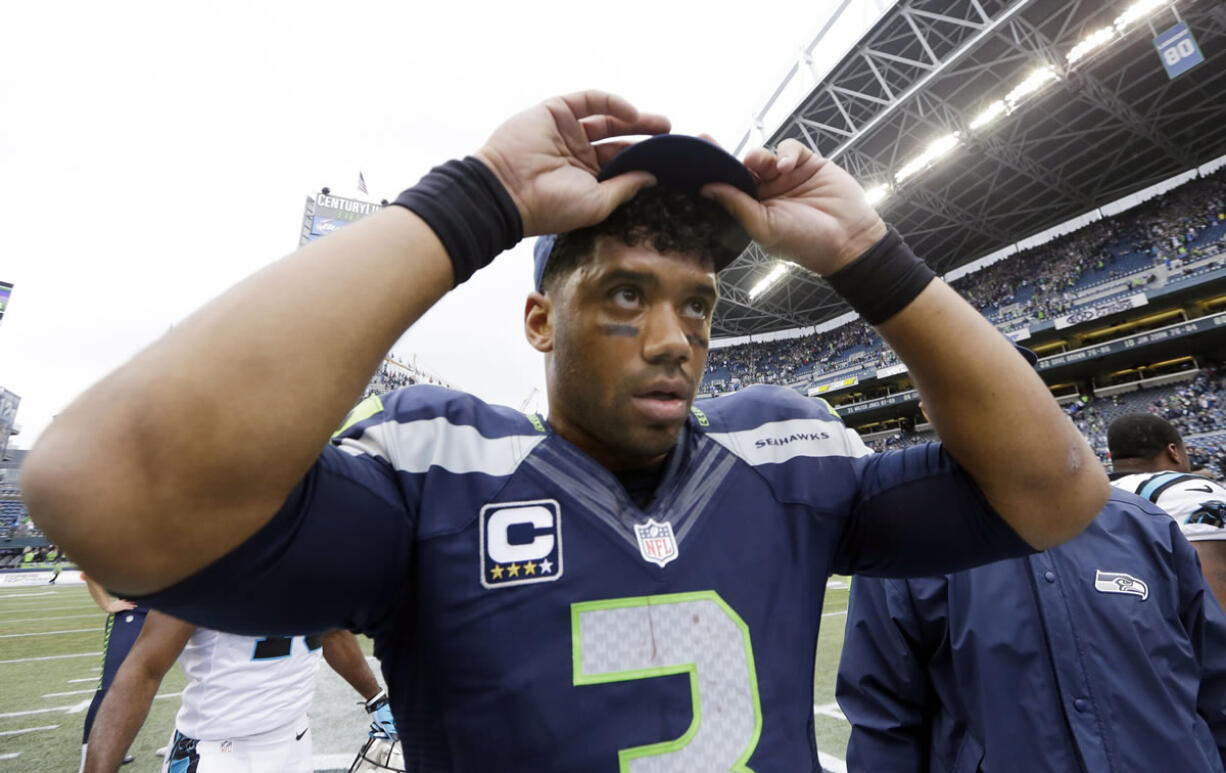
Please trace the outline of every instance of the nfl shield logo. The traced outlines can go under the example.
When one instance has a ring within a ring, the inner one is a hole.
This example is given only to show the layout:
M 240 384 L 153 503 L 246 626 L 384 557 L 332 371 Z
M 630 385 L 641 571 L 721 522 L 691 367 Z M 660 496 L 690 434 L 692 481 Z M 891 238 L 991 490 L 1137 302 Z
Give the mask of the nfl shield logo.
M 645 561 L 654 563 L 662 567 L 677 557 L 678 553 L 677 543 L 670 522 L 658 523 L 650 519 L 646 524 L 635 524 L 635 531 L 641 555 Z

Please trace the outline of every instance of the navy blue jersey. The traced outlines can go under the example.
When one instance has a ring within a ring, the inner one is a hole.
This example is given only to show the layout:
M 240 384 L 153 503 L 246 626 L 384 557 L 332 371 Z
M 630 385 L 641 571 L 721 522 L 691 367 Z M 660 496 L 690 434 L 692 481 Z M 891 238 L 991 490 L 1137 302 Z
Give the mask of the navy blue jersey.
M 200 625 L 247 634 L 302 634 L 339 626 L 371 634 L 383 667 L 409 770 L 618 770 L 684 771 L 707 770 L 799 771 L 819 769 L 811 721 L 814 656 L 826 578 L 833 572 L 894 576 L 945 572 L 1030 551 L 991 509 L 975 486 L 938 444 L 873 456 L 825 405 L 782 388 L 754 387 L 695 408 L 650 506 L 638 508 L 612 474 L 533 416 L 489 405 L 463 393 L 418 385 L 361 404 L 272 521 L 243 545 L 205 570 L 148 600 L 154 606 Z
M 143 626 L 148 610 L 147 606 L 138 606 L 133 609 L 114 614 L 107 614 L 104 631 L 103 660 L 102 670 L 98 686 L 87 712 L 83 727 L 82 743 L 87 743 L 95 718 L 103 700 L 118 671 L 135 642 Z

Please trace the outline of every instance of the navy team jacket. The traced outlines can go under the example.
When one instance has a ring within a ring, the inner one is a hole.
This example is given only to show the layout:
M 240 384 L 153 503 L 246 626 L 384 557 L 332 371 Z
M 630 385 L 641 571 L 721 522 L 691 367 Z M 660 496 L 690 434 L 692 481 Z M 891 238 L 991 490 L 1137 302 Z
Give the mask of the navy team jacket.
M 853 728 L 847 757 L 850 771 L 1087 771 L 1094 773 L 1117 771 L 1222 771 L 1226 745 L 1226 614 L 1204 582 L 1197 556 L 1173 519 L 1154 505 L 1126 492 L 1116 491 L 1085 533 L 1055 549 L 935 578 L 903 580 L 857 577 L 853 583 L 836 695 Z

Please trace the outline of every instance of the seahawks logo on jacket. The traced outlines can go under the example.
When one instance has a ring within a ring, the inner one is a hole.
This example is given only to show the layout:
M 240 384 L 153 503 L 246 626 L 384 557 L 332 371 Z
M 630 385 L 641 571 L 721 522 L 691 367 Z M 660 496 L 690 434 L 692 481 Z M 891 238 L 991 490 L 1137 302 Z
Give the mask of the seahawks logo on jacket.
M 1105 593 L 1115 593 L 1139 596 L 1143 600 L 1148 599 L 1148 586 L 1144 581 L 1125 573 L 1096 570 L 1095 583 L 1095 590 Z

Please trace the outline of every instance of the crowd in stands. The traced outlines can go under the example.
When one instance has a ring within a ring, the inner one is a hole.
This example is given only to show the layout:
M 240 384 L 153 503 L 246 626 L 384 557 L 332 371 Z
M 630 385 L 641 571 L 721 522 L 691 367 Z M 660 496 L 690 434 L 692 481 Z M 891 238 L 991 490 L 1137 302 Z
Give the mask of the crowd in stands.
M 1226 167 L 1208 175 L 1184 184 L 1131 209 L 1096 222 L 1050 242 L 1019 253 L 953 281 L 954 288 L 1003 329 L 1038 324 L 1071 311 L 1087 281 L 1090 286 L 1126 277 L 1125 290 L 1157 282 L 1160 267 L 1167 276 L 1186 270 L 1186 264 L 1226 250 Z M 717 394 L 757 383 L 787 384 L 804 379 L 817 380 L 859 367 L 880 368 L 898 361 L 872 328 L 858 320 L 840 327 L 806 336 L 711 349 L 704 381 L 704 391 Z
M 62 567 L 70 560 L 56 546 L 48 544 L 40 546 L 10 547 L 0 548 L 0 570 L 9 569 L 50 569 L 58 566 Z
M 388 357 L 384 359 L 366 387 L 362 400 L 372 395 L 378 395 L 419 383 L 431 384 L 447 387 L 452 386 L 445 381 L 406 364 L 395 355 L 389 353 Z
M 382 394 L 414 384 L 418 382 L 407 370 L 397 367 L 384 360 L 380 364 L 379 368 L 372 377 L 365 390 L 362 399 L 375 395 Z
M 860 365 L 868 365 L 880 361 L 883 357 L 879 338 L 874 330 L 860 319 L 831 330 L 799 337 L 766 342 L 755 342 L 718 349 L 712 349 L 708 358 L 707 371 L 712 392 L 734 391 L 739 387 L 762 383 L 786 384 L 812 372 L 820 363 L 847 360 L 854 357 L 856 352 L 868 352 L 871 348 L 874 353 L 855 359 Z
M 1070 405 L 1068 411 L 1076 426 L 1085 435 L 1102 459 L 1107 460 L 1106 429 L 1117 416 L 1134 411 L 1147 411 L 1170 421 L 1185 439 L 1193 467 L 1208 469 L 1213 476 L 1221 478 L 1226 474 L 1226 370 L 1207 367 L 1189 381 L 1173 386 L 1137 391 Z
M 1066 406 L 1066 412 L 1105 464 L 1109 466 L 1106 433 L 1111 422 L 1127 413 L 1147 411 L 1170 421 L 1183 436 L 1193 468 L 1219 480 L 1226 479 L 1226 369 L 1219 367 L 1205 367 L 1191 380 L 1177 384 L 1075 402 Z M 867 443 L 877 451 L 903 448 L 937 439 L 932 432 L 916 433 L 901 431 L 890 435 L 871 439 Z
M 1126 264 L 1133 269 L 1142 269 L 1131 285 L 1139 287 L 1157 280 L 1154 269 L 1163 264 L 1167 269 L 1181 268 L 1184 263 L 1220 250 L 1226 238 L 1226 169 L 1198 178 L 1115 216 L 1099 220 L 1063 237 L 1019 253 L 954 281 L 953 287 L 989 317 L 999 307 L 1017 303 L 1016 316 L 1038 322 L 1070 312 L 1077 299 L 1074 289 L 1087 274 L 1110 280 L 1125 274 L 1115 267 Z

